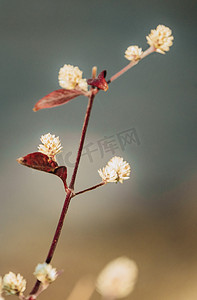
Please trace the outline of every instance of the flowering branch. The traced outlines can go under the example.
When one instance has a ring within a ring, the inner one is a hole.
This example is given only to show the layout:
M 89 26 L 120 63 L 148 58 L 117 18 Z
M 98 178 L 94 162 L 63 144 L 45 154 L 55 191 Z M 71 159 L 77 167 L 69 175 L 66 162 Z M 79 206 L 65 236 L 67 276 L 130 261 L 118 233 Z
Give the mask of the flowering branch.
M 114 75 L 112 76 L 108 82 L 109 83 L 110 83 L 122 75 L 127 71 L 133 67 L 141 60 L 150 54 L 156 51 L 155 47 L 154 46 L 150 46 L 147 50 L 140 55 L 138 59 L 132 61 L 126 66 Z
M 107 82 L 105 78 L 108 71 L 104 70 L 96 77 L 96 66 L 92 70 L 92 78 L 87 80 L 82 77 L 82 71 L 77 67 L 69 65 L 64 65 L 59 72 L 59 83 L 62 88 L 47 95 L 38 101 L 34 107 L 34 111 L 46 108 L 50 108 L 62 105 L 75 98 L 81 95 L 85 96 L 89 98 L 83 125 L 74 169 L 69 186 L 67 186 L 67 170 L 66 166 L 58 166 L 56 159 L 56 155 L 61 151 L 62 147 L 59 138 L 49 133 L 41 137 L 42 144 L 39 145 L 38 152 L 34 152 L 18 159 L 19 163 L 35 169 L 53 174 L 61 178 L 65 188 L 66 196 L 54 236 L 51 243 L 45 262 L 37 265 L 34 274 L 37 280 L 29 296 L 25 297 L 23 293 L 26 287 L 26 281 L 21 275 L 10 272 L 3 277 L 0 276 L 0 300 L 2 292 L 8 295 L 16 295 L 22 300 L 33 300 L 53 282 L 61 272 L 57 272 L 50 264 L 57 246 L 65 218 L 71 199 L 80 194 L 93 190 L 110 182 L 115 183 L 120 182 L 121 184 L 125 180 L 129 179 L 131 170 L 130 165 L 120 157 L 113 157 L 103 169 L 99 169 L 98 172 L 102 179 L 102 182 L 91 187 L 75 193 L 74 187 L 83 148 L 95 95 L 101 90 L 107 91 L 108 87 L 108 83 L 112 82 L 134 66 L 142 59 L 154 52 L 165 54 L 172 45 L 173 37 L 169 28 L 163 25 L 158 25 L 156 29 L 151 31 L 146 38 L 150 47 L 144 52 L 137 46 L 129 46 L 125 52 L 125 57 L 131 62 L 114 75 Z M 97 290 L 102 295 L 104 299 L 115 299 L 124 297 L 131 292 L 135 283 L 137 274 L 137 266 L 123 257 L 105 270 L 99 277 L 97 284 Z M 116 273 L 121 270 L 120 274 L 119 289 L 113 287 L 114 282 L 118 283 Z M 126 269 L 127 279 L 122 280 L 122 276 Z M 91 90 L 87 89 L 90 84 Z
M 74 187 L 75 182 L 79 164 L 85 139 L 86 134 L 90 116 L 94 98 L 98 90 L 96 90 L 92 89 L 92 92 L 89 98 L 89 102 L 88 103 L 85 117 L 82 130 L 80 142 L 76 161 L 73 173 L 67 194 L 62 210 L 56 230 L 47 256 L 45 263 L 46 262 L 48 265 L 51 261 L 53 256 L 60 236 L 64 221 L 66 213 L 67 213 L 70 202 L 71 199 L 73 195 Z M 37 280 L 35 285 L 30 294 L 32 295 L 36 293 L 38 290 L 40 285 L 40 281 L 38 280 Z
M 169 51 L 169 47 L 172 46 L 173 41 L 174 37 L 170 34 L 172 34 L 172 31 L 167 27 L 163 25 L 158 25 L 156 29 L 155 30 L 151 30 L 151 32 L 147 37 L 146 36 L 147 42 L 150 46 L 145 52 L 142 52 L 142 49 L 137 46 L 129 46 L 125 52 L 125 56 L 128 60 L 132 60 L 131 61 L 128 65 L 111 77 L 108 83 L 112 82 L 138 63 L 140 60 L 144 58 L 150 54 L 154 52 L 159 52 L 157 53 L 165 54 L 165 51 Z

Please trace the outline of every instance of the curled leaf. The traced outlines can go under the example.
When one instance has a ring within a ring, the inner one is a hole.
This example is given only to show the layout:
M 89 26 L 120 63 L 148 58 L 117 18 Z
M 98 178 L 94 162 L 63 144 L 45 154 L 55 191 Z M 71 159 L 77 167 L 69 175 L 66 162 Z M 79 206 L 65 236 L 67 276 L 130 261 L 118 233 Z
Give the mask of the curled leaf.
M 67 177 L 67 168 L 64 166 L 59 166 L 61 167 L 57 167 L 54 171 L 54 174 L 58 176 L 62 180 L 64 184 L 65 190 L 67 190 L 67 185 L 66 181 Z
M 90 85 L 94 87 L 98 87 L 96 88 L 106 91 L 108 90 L 108 84 L 105 79 L 107 72 L 108 71 L 104 70 L 98 75 L 98 77 L 94 79 L 89 79 L 88 78 L 87 83 Z
M 35 169 L 49 173 L 51 173 L 57 176 L 62 180 L 66 191 L 67 191 L 67 185 L 66 181 L 67 177 L 67 168 L 64 166 L 60 166 L 59 168 L 58 164 L 46 155 L 40 152 L 33 152 L 35 153 L 31 153 L 23 157 L 21 157 L 17 159 L 18 163 L 19 163 L 25 166 Z
M 50 173 L 54 173 L 55 169 L 59 166 L 58 165 L 55 161 L 51 160 L 48 156 L 40 152 L 33 152 L 35 153 L 31 153 L 23 157 L 18 158 L 17 161 L 21 164 L 31 168 Z
M 81 95 L 85 95 L 86 97 L 86 92 L 85 92 L 81 90 L 71 89 L 73 90 L 65 89 L 58 89 L 45 96 L 38 101 L 35 105 L 33 109 L 35 111 L 37 111 L 41 109 L 56 107 L 57 106 L 62 105 L 68 102 L 72 99 L 77 97 Z

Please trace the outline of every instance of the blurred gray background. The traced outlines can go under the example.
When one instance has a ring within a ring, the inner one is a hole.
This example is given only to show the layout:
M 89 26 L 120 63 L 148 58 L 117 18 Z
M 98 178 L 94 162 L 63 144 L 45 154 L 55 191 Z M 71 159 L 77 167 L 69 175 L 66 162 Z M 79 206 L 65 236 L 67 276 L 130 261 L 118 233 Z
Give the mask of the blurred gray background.
M 1 170 L 0 249 L 0 274 L 2 275 L 11 270 L 22 274 L 28 281 L 27 292 L 32 288 L 34 281 L 32 274 L 36 264 L 44 261 L 52 238 L 65 196 L 61 181 L 54 176 L 29 169 L 17 164 L 16 159 L 36 150 L 41 135 L 49 132 L 59 136 L 64 148 L 59 160 L 68 164 L 66 156 L 71 151 L 70 161 L 74 161 L 87 102 L 86 98 L 80 97 L 63 106 L 36 112 L 31 111 L 34 105 L 41 97 L 58 88 L 58 69 L 65 64 L 73 64 L 83 70 L 83 76 L 89 79 L 93 65 L 98 66 L 98 71 L 107 70 L 109 78 L 128 63 L 123 54 L 129 45 L 136 44 L 146 50 L 146 35 L 159 24 L 163 24 L 171 28 L 175 37 L 174 44 L 166 55 L 152 54 L 111 85 L 106 93 L 101 91 L 95 100 L 86 142 L 91 151 L 91 159 L 84 152 L 76 184 L 76 191 L 98 183 L 100 179 L 97 170 L 105 165 L 114 154 L 106 151 L 100 151 L 101 140 L 112 140 L 116 146 L 115 155 L 121 156 L 130 163 L 132 170 L 131 178 L 122 184 L 111 184 L 73 199 L 52 264 L 59 269 L 64 269 L 64 273 L 46 292 L 41 295 L 40 299 L 66 299 L 76 282 L 82 277 L 88 274 L 96 276 L 109 261 L 119 256 L 125 255 L 135 260 L 139 268 L 139 277 L 135 289 L 128 299 L 137 300 L 197 300 L 197 195 L 196 114 L 197 110 L 196 101 L 197 84 L 196 79 L 196 18 L 197 6 L 196 1 L 169 0 L 164 1 L 110 0 L 101 1 L 59 0 L 54 1 L 44 0 L 0 0 L 1 113 Z M 139 143 L 128 143 L 122 149 L 118 139 L 119 133 L 135 128 Z M 91 299 L 101 299 L 95 291 Z M 73 167 L 68 167 L 69 179 Z

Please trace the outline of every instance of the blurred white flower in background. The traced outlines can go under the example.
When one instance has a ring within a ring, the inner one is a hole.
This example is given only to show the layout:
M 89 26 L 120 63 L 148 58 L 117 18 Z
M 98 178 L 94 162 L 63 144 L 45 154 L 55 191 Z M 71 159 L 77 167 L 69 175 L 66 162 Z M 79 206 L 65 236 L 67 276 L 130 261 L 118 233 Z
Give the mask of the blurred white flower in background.
M 2 293 L 3 283 L 1 275 L 0 278 L 0 295 Z
M 105 298 L 108 299 L 118 299 L 123 298 L 130 294 L 133 290 L 137 279 L 138 272 L 138 268 L 135 262 L 126 257 L 123 256 L 116 259 L 107 264 L 105 268 L 102 270 L 97 279 L 96 286 L 97 291 Z
M 5 299 L 1 296 L 3 287 L 3 281 L 1 275 L 0 277 L 0 300 L 4 300 Z

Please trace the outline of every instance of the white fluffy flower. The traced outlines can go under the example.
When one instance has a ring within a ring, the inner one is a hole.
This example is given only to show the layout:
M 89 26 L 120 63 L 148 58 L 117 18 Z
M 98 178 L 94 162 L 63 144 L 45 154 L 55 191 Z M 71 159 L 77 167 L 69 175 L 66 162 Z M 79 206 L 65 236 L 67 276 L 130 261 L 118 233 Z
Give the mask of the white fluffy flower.
M 140 58 L 143 52 L 141 47 L 140 49 L 138 46 L 129 46 L 125 52 L 125 58 L 131 61 L 136 61 L 140 60 Z
M 123 183 L 123 180 L 129 179 L 131 168 L 130 170 L 130 165 L 125 161 L 123 161 L 123 158 L 114 156 L 103 169 L 99 169 L 98 172 L 102 179 L 106 182 L 119 182 Z
M 12 295 L 16 294 L 19 295 L 23 293 L 26 288 L 26 280 L 19 274 L 17 274 L 17 275 L 12 272 L 10 272 L 4 276 L 3 279 L 3 289 L 6 293 L 8 295 Z
M 147 36 L 146 35 L 147 42 L 150 46 L 154 46 L 156 50 L 155 51 L 162 54 L 165 54 L 165 51 L 169 51 L 170 46 L 172 46 L 174 37 L 171 35 L 172 33 L 171 29 L 163 25 L 158 25 L 156 29 L 150 31 L 152 32 Z
M 88 89 L 88 85 L 86 79 L 81 79 L 78 84 L 79 88 L 84 91 L 87 91 Z
M 82 76 L 83 72 L 76 66 L 75 68 L 74 66 L 65 64 L 61 69 L 60 67 L 58 79 L 59 79 L 59 84 L 62 88 L 69 89 L 73 89 L 78 88 L 84 91 L 86 91 L 88 90 L 88 86 L 86 80 L 87 79 L 82 79 Z
M 56 279 L 58 275 L 56 269 L 51 266 L 52 265 L 45 263 L 41 263 L 43 264 L 39 264 L 36 266 L 34 274 L 36 278 L 44 284 L 48 284 L 52 282 Z
M 62 147 L 60 142 L 59 137 L 55 137 L 55 135 L 51 135 L 49 132 L 48 134 L 42 135 L 40 139 L 42 143 L 38 147 L 38 151 L 46 155 L 52 159 L 56 161 L 55 155 L 59 153 L 63 147 Z
M 130 294 L 134 288 L 136 281 L 138 273 L 138 269 L 136 263 L 128 258 L 126 257 L 120 257 L 112 261 L 102 270 L 97 279 L 96 286 L 98 292 L 104 297 L 111 299 L 118 299 L 123 298 Z

